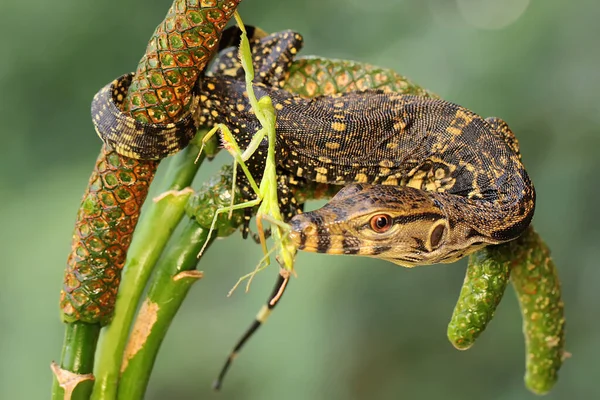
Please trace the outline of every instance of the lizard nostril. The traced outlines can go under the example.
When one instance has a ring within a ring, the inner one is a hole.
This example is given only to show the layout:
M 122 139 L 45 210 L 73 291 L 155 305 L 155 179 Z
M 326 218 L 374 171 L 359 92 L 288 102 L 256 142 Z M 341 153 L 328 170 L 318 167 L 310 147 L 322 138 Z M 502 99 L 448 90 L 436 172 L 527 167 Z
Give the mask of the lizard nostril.
M 309 235 L 311 236 L 315 234 L 316 233 L 316 229 L 315 225 L 309 222 L 308 221 L 302 231 L 305 235 Z
M 289 223 L 291 227 L 290 237 L 296 244 L 302 248 L 306 241 L 308 237 L 315 236 L 317 229 L 314 223 L 310 219 L 306 217 L 306 214 L 302 214 L 296 216 L 291 219 Z
M 291 229 L 292 233 L 303 233 L 310 234 L 314 233 L 316 228 L 312 222 L 304 214 L 300 214 L 293 217 L 289 222 Z

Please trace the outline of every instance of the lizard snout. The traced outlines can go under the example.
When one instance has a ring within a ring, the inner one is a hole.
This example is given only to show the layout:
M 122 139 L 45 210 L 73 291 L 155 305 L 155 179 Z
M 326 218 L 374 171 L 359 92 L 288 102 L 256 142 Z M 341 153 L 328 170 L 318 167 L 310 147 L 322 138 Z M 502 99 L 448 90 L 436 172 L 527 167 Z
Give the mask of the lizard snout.
M 317 227 L 316 225 L 307 214 L 301 214 L 293 217 L 289 222 L 291 229 L 290 233 L 290 237 L 296 246 L 301 250 L 305 248 L 306 244 L 307 238 L 314 237 L 317 232 Z

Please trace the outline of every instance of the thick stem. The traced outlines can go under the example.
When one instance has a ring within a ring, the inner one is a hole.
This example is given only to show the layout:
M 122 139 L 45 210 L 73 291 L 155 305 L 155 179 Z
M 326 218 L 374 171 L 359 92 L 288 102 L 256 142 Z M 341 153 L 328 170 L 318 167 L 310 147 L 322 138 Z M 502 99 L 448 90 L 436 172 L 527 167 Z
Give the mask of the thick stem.
M 200 277 L 200 273 L 194 270 L 198 261 L 197 256 L 207 239 L 209 228 L 216 210 L 231 203 L 232 171 L 229 166 L 224 166 L 221 172 L 204 184 L 202 188 L 191 198 L 186 206 L 186 211 L 190 219 L 179 239 L 173 242 L 156 268 L 152 283 L 134 326 L 123 360 L 123 366 L 110 372 L 116 376 L 121 372 L 121 379 L 118 390 L 119 398 L 135 399 L 143 396 L 157 354 L 163 339 L 177 311 L 185 298 L 192 283 Z M 236 231 L 243 221 L 243 214 L 239 210 L 234 212 L 231 219 L 224 214 L 218 219 L 212 239 L 218 236 L 227 236 Z M 123 345 L 128 329 L 122 327 L 122 334 L 119 338 L 119 346 Z M 127 328 L 131 326 L 131 319 L 123 322 Z M 114 325 L 120 313 L 120 309 L 118 304 Z M 233 199 L 239 201 L 239 195 Z M 186 163 L 176 163 L 181 166 Z
M 138 303 L 155 264 L 182 216 L 191 191 L 184 188 L 190 185 L 201 163 L 203 155 L 198 163 L 193 163 L 199 150 L 195 142 L 183 151 L 174 156 L 169 165 L 167 180 L 163 186 L 163 197 L 149 205 L 140 222 L 130 248 L 117 298 L 115 310 L 111 324 L 104 329 L 100 338 L 100 354 L 96 370 L 96 383 L 93 395 L 94 399 L 110 399 L 116 397 L 118 383 L 123 353 Z M 204 137 L 202 132 L 198 137 Z
M 52 394 L 52 400 L 61 400 L 65 399 L 80 400 L 88 399 L 92 390 L 93 384 L 93 378 L 91 375 L 94 363 L 94 355 L 97 341 L 100 330 L 100 324 L 90 324 L 82 322 L 66 323 L 65 335 L 62 355 L 60 365 L 54 364 L 52 366 L 54 374 Z
M 123 360 L 121 380 L 119 386 L 118 397 L 130 400 L 142 399 L 144 395 L 159 348 L 171 323 L 193 283 L 202 277 L 202 273 L 195 270 L 198 260 L 197 255 L 207 239 L 208 230 L 199 226 L 195 221 L 190 220 L 177 240 L 168 250 L 167 254 L 162 258 L 156 269 L 152 284 L 143 303 L 133 328 Z

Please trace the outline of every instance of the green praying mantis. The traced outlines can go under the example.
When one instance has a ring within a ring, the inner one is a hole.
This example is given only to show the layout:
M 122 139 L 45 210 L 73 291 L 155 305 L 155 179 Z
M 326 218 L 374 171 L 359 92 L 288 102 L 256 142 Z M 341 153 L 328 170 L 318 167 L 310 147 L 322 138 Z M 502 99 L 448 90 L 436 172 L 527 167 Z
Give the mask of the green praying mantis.
M 206 134 L 203 140 L 203 145 L 210 140 L 219 129 L 222 136 L 223 147 L 234 157 L 233 182 L 235 186 L 237 174 L 236 164 L 241 167 L 256 195 L 256 199 L 236 204 L 231 203 L 228 207 L 223 207 L 216 210 L 209 232 L 209 237 L 215 227 L 219 214 L 228 212 L 230 216 L 234 210 L 259 206 L 256 215 L 258 234 L 264 255 L 254 271 L 240 278 L 232 290 L 233 291 L 244 279 L 248 279 L 248 288 L 254 275 L 271 264 L 269 258 L 273 251 L 277 251 L 277 258 L 282 268 L 281 273 L 284 279 L 277 298 L 271 301 L 276 302 L 283 292 L 293 269 L 296 250 L 288 237 L 289 227 L 284 221 L 278 205 L 276 161 L 275 156 L 275 123 L 276 113 L 270 98 L 265 96 L 257 100 L 252 85 L 254 78 L 254 72 L 250 47 L 246 31 L 237 10 L 234 16 L 241 31 L 240 44 L 240 60 L 245 73 L 245 79 L 248 98 L 252 109 L 263 128 L 255 133 L 249 146 L 242 152 L 237 144 L 234 135 L 226 125 L 218 124 Z M 263 176 L 258 186 L 247 167 L 246 162 L 257 149 L 260 143 L 266 137 L 268 141 L 268 151 Z M 274 227 L 272 231 L 275 247 L 272 251 L 268 251 L 263 226 L 263 219 L 269 221 Z M 199 257 L 204 252 L 206 245 L 200 250 Z M 234 186 L 231 192 L 235 192 Z

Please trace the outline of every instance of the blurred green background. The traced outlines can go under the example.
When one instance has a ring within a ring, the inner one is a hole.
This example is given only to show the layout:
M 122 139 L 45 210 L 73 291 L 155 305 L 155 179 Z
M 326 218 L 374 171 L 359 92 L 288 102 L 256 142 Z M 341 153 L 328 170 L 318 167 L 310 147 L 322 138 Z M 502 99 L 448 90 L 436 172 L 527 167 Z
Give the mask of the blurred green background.
M 599 3 L 595 1 L 459 0 L 308 0 L 302 1 L 246 0 L 241 8 L 245 22 L 272 31 L 292 28 L 305 35 L 304 54 L 353 59 L 391 67 L 440 95 L 486 116 L 495 115 L 508 121 L 520 140 L 524 160 L 539 195 L 534 224 L 551 248 L 562 279 L 567 319 L 567 350 L 573 354 L 561 370 L 559 382 L 547 399 L 600 399 L 600 351 L 599 286 L 600 234 L 597 175 L 600 168 L 600 100 Z M 523 386 L 524 350 L 519 310 L 510 288 L 495 319 L 469 352 L 455 351 L 444 335 L 464 274 L 465 262 L 406 270 L 385 262 L 361 258 L 300 254 L 297 261 L 298 279 L 294 279 L 281 306 L 237 360 L 221 394 L 213 394 L 209 387 L 225 356 L 265 300 L 275 278 L 275 268 L 259 275 L 248 295 L 239 290 L 231 299 L 225 296 L 238 277 L 252 269 L 260 255 L 259 247 L 236 236 L 214 243 L 200 267 L 207 275 L 192 290 L 163 344 L 146 398 L 151 399 L 429 399 L 534 399 Z M 0 399 L 48 399 L 51 383 L 50 362 L 59 358 L 63 332 L 57 304 L 76 211 L 100 145 L 90 122 L 89 107 L 93 94 L 109 80 L 135 68 L 151 33 L 170 5 L 170 1 L 43 2 L 0 2 L 2 53 L 0 68 L 1 172 L 2 267 L 0 285 Z M 215 161 L 202 171 L 201 181 L 217 169 Z

